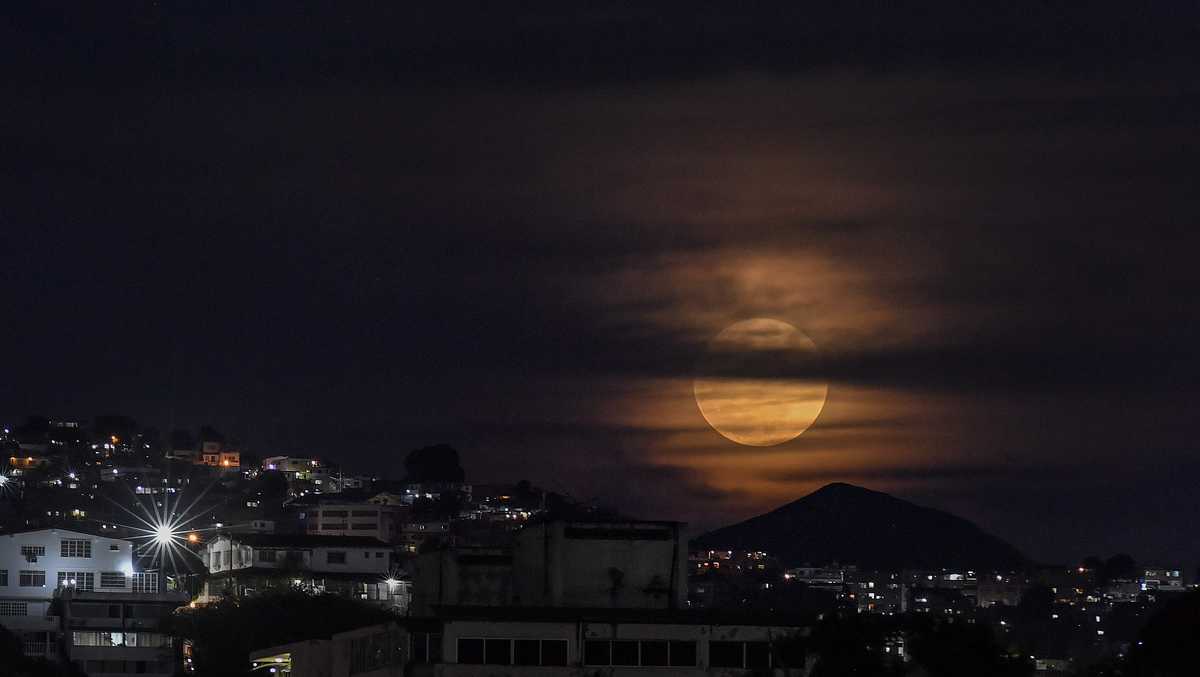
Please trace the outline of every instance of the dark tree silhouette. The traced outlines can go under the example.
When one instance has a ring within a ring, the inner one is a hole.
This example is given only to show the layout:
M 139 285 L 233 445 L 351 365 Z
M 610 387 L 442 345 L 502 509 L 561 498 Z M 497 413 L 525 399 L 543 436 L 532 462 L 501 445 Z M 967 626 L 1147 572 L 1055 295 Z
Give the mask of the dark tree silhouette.
M 236 676 L 249 674 L 249 653 L 254 650 L 309 639 L 325 639 L 335 633 L 396 619 L 390 613 L 362 602 L 331 595 L 312 596 L 296 591 L 278 591 L 240 600 L 226 599 L 201 608 L 180 610 L 170 621 L 174 635 L 193 639 L 196 677 Z
M 976 677 L 1022 677 L 1033 673 L 1035 665 L 1023 659 L 1010 659 L 995 637 L 992 628 L 984 624 L 973 624 L 923 617 L 914 620 L 909 634 L 910 642 L 910 653 L 914 661 L 923 667 L 930 677 L 961 677 L 965 675 Z
M 438 444 L 417 449 L 409 452 L 405 459 L 406 482 L 463 482 L 466 474 L 460 464 L 458 452 L 447 444 Z
M 258 492 L 260 497 L 264 500 L 276 500 L 280 501 L 287 497 L 288 493 L 288 482 L 281 472 L 277 471 L 263 471 L 258 479 Z
M 1139 635 L 1139 641 L 1132 648 L 1124 674 L 1134 677 L 1182 677 L 1198 675 L 1196 648 L 1200 643 L 1200 591 L 1191 591 L 1172 601 L 1149 619 Z

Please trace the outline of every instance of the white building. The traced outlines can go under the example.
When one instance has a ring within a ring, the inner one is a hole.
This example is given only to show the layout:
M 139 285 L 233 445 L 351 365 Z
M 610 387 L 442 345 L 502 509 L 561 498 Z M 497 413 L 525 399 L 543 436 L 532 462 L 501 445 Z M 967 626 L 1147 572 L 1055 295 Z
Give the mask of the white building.
M 144 674 L 174 674 L 172 640 L 159 633 L 145 633 L 146 628 L 125 619 L 160 617 L 188 601 L 186 595 L 164 592 L 157 572 L 134 571 L 134 545 L 131 541 L 65 529 L 44 529 L 0 535 L 0 623 L 20 636 L 26 655 L 73 660 L 91 676 L 138 671 Z M 57 608 L 62 615 L 50 615 Z
M 316 593 L 327 592 L 369 601 L 400 610 L 407 609 L 410 585 L 392 574 L 391 547 L 375 538 L 356 536 L 322 536 L 302 534 L 221 534 L 208 543 L 202 558 L 210 573 L 200 602 L 208 602 L 224 596 L 244 597 L 268 588 L 293 587 Z
M 405 509 L 399 507 L 369 503 L 322 503 L 309 511 L 308 533 L 326 536 L 358 536 L 375 538 L 386 543 L 395 543 L 400 539 Z

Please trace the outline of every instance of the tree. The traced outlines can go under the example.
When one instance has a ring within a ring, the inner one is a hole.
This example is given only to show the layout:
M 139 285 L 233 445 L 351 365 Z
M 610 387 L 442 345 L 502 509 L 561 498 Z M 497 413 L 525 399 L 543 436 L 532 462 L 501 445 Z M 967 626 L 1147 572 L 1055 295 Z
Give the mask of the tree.
M 1018 612 L 1023 619 L 1030 620 L 1044 620 L 1051 614 L 1055 600 L 1055 594 L 1050 587 L 1043 585 L 1034 585 L 1024 592 L 1018 605 Z
M 326 639 L 336 633 L 393 620 L 394 616 L 380 608 L 355 600 L 329 595 L 312 595 L 292 590 L 269 592 L 242 600 L 226 599 L 204 607 L 180 610 L 170 621 L 172 634 L 193 640 L 196 677 L 249 675 L 249 653 L 257 649 L 310 639 Z
M 281 501 L 287 497 L 289 487 L 288 482 L 281 472 L 277 471 L 263 471 L 258 479 L 258 493 L 261 499 L 269 501 Z
M 1121 553 L 1114 555 L 1106 560 L 1102 569 L 1103 575 L 1102 577 L 1105 582 L 1119 579 L 1131 579 L 1137 577 L 1136 561 L 1128 554 Z
M 404 461 L 407 481 L 415 483 L 434 482 L 463 482 L 466 474 L 460 464 L 458 452 L 447 444 L 438 444 L 420 448 L 409 452 Z
M 1200 591 L 1191 591 L 1172 601 L 1149 619 L 1139 635 L 1139 641 L 1133 646 L 1129 656 L 1127 675 L 1134 677 L 1175 677 L 1194 676 L 1197 672 L 1196 646 L 1200 643 Z
M 1034 665 L 1023 659 L 1010 659 L 997 641 L 992 629 L 984 624 L 971 624 L 949 620 L 921 618 L 916 623 L 910 635 L 910 653 L 914 661 L 924 667 L 929 677 L 961 677 L 965 675 L 980 677 L 1016 677 L 1033 674 Z
M 815 627 L 808 644 L 818 657 L 812 673 L 813 677 L 843 677 L 856 676 L 871 677 L 902 673 L 898 666 L 888 666 L 883 659 L 882 647 L 888 636 L 896 632 L 899 628 L 894 620 L 887 617 L 854 613 L 843 616 L 832 614 Z

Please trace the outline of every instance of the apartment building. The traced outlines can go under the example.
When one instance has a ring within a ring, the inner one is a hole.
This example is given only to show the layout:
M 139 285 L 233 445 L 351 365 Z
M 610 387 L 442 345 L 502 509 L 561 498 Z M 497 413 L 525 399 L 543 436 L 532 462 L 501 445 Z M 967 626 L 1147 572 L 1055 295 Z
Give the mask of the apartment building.
M 304 534 L 244 534 L 224 533 L 207 543 L 202 559 L 210 574 L 200 601 L 205 603 L 226 596 L 240 597 L 251 596 L 265 589 L 289 587 L 316 593 L 331 593 L 372 602 L 402 611 L 407 609 L 410 587 L 408 581 L 393 577 L 390 546 L 375 538 L 359 536 L 324 536 Z
M 0 623 L 20 637 L 26 655 L 72 661 L 93 677 L 131 673 L 166 675 L 175 674 L 173 640 L 159 630 L 160 621 L 189 600 L 186 594 L 165 591 L 165 582 L 156 571 L 135 570 L 134 544 L 130 541 L 69 529 L 40 529 L 0 535 Z

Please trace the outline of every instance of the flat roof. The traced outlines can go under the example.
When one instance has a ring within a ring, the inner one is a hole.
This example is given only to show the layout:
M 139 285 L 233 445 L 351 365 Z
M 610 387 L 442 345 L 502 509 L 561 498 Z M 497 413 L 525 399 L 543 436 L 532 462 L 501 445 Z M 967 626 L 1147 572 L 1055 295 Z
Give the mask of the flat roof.
M 458 621 L 476 620 L 494 622 L 577 622 L 643 624 L 713 625 L 735 625 L 807 628 L 816 622 L 813 617 L 751 610 L 703 609 L 604 608 L 440 605 L 434 607 L 434 616 L 423 620 Z
M 310 548 L 321 547 L 376 548 L 390 549 L 392 546 L 376 538 L 363 536 L 345 536 L 302 534 L 261 534 L 251 533 L 243 534 L 221 533 L 218 537 L 226 537 L 241 544 L 264 548 Z

